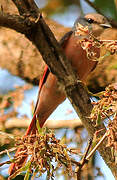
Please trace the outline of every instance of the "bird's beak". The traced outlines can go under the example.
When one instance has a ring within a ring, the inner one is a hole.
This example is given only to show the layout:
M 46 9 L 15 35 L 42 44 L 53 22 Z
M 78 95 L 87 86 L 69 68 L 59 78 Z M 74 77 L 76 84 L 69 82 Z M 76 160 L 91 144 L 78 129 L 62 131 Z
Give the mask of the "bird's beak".
M 104 24 L 101 24 L 99 25 L 106 29 L 107 28 L 112 28 L 112 26 L 108 23 Z

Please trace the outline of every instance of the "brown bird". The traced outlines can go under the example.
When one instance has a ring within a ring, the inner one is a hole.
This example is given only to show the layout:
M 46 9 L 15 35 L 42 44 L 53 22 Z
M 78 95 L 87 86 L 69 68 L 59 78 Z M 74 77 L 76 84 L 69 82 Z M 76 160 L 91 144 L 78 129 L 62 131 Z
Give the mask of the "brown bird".
M 88 59 L 86 51 L 81 47 L 80 41 L 82 37 L 76 33 L 77 29 L 78 23 L 82 25 L 84 27 L 88 27 L 89 32 L 91 32 L 95 37 L 99 37 L 104 30 L 111 27 L 106 18 L 100 14 L 92 13 L 93 14 L 88 14 L 83 17 L 78 18 L 76 21 L 73 28 L 70 32 L 66 33 L 64 37 L 60 40 L 60 44 L 67 58 L 71 63 L 72 67 L 74 68 L 78 75 L 81 81 L 85 82 L 88 75 L 96 66 L 97 65 L 97 61 L 95 61 Z M 38 98 L 35 109 L 33 118 L 30 125 L 27 130 L 25 136 L 35 133 L 36 133 L 36 120 L 38 120 L 40 125 L 40 127 L 42 127 L 46 120 L 57 107 L 60 104 L 65 100 L 66 96 L 64 92 L 61 89 L 58 84 L 58 80 L 57 80 L 56 76 L 51 73 L 47 66 L 46 66 L 42 80 L 40 81 Z M 9 170 L 10 175 L 14 173 L 16 169 L 19 169 L 27 159 L 26 155 L 18 164 L 12 163 Z M 100 55 L 100 49 L 97 47 L 93 47 L 92 51 L 93 50 L 96 54 L 97 59 Z M 17 156 L 21 149 L 18 149 L 15 156 Z

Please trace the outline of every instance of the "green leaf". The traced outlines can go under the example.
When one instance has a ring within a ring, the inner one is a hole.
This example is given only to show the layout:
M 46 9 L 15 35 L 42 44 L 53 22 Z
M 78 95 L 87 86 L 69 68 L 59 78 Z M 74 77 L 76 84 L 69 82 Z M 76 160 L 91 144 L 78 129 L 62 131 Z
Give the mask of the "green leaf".
M 28 162 L 24 168 L 25 169 L 26 167 L 27 171 L 25 175 L 24 180 L 28 180 L 30 176 L 30 170 L 31 162 L 29 160 Z
M 31 162 L 29 160 L 26 165 L 23 167 L 22 166 L 22 171 L 25 171 L 29 169 L 31 165 Z
M 10 176 L 10 179 L 13 179 L 14 178 L 18 175 L 22 173 L 22 172 L 27 170 L 28 172 L 27 174 L 26 172 L 26 176 L 25 174 L 26 178 L 28 177 L 29 170 L 31 163 L 29 160 L 26 165 L 15 171 L 15 173 Z M 24 179 L 26 180 L 28 179 Z
M 100 10 L 101 12 L 105 14 L 105 15 L 114 19 L 117 20 L 117 13 L 115 4 L 114 0 L 95 0 L 94 3 Z
M 38 133 L 41 134 L 42 134 L 43 131 L 39 124 L 39 120 L 37 118 L 36 120 L 36 126 L 38 130 Z
M 28 170 L 25 175 L 24 180 L 29 180 L 30 174 Z
M 96 125 L 100 125 L 101 123 L 101 115 L 99 111 L 98 113 L 98 117 L 96 123 Z

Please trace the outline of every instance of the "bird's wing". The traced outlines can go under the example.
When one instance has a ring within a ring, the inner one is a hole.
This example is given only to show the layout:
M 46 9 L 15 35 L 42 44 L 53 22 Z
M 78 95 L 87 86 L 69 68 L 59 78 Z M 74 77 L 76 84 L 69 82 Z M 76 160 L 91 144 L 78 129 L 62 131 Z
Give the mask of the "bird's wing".
M 44 84 L 45 83 L 48 76 L 50 72 L 50 71 L 47 65 L 45 65 L 44 73 L 42 79 L 40 79 L 39 86 L 39 95 L 40 93 L 42 88 Z M 73 32 L 71 31 L 67 32 L 61 39 L 60 42 L 59 42 L 62 47 L 64 48 L 68 40 Z
M 36 110 L 38 105 L 40 93 L 43 86 L 46 81 L 47 78 L 50 72 L 50 71 L 47 65 L 45 65 L 44 72 L 42 77 L 39 82 L 39 90 L 36 104 L 34 111 L 34 114 Z
M 44 72 L 42 79 L 40 79 L 39 86 L 39 92 L 40 92 L 44 84 L 45 83 L 50 71 L 47 65 L 45 65 Z
M 60 42 L 59 42 L 62 48 L 64 49 L 64 47 L 65 47 L 67 42 L 71 36 L 73 32 L 74 31 L 70 31 L 68 32 L 61 38 Z
M 42 79 L 40 79 L 39 86 L 39 91 L 37 100 L 34 112 L 35 113 L 39 100 L 40 93 L 43 86 L 46 81 L 48 76 L 50 72 L 50 71 L 47 65 L 46 64 L 44 71 L 44 73 Z M 60 42 L 59 42 L 62 48 L 65 49 L 63 48 L 67 45 L 66 44 L 73 32 L 74 31 L 70 31 L 68 32 L 61 38 Z
M 50 71 L 47 65 L 45 67 L 43 76 L 39 83 L 39 92 L 40 92 L 44 84 L 45 83 Z M 73 32 L 71 31 L 67 32 L 61 39 L 60 42 L 59 42 L 62 47 L 63 48 L 64 48 L 68 40 Z

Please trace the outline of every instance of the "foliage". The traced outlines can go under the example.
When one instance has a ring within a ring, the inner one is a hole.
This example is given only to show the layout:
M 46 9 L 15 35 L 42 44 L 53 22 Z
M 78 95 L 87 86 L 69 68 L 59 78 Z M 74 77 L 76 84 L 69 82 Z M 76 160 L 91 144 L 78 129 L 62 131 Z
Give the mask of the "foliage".
M 114 3 L 117 3 L 113 0 L 103 0 L 105 1 L 99 0 L 95 0 L 94 3 L 101 11 L 102 12 L 108 17 L 110 17 L 116 20 L 117 20 L 117 13 L 116 4 Z

